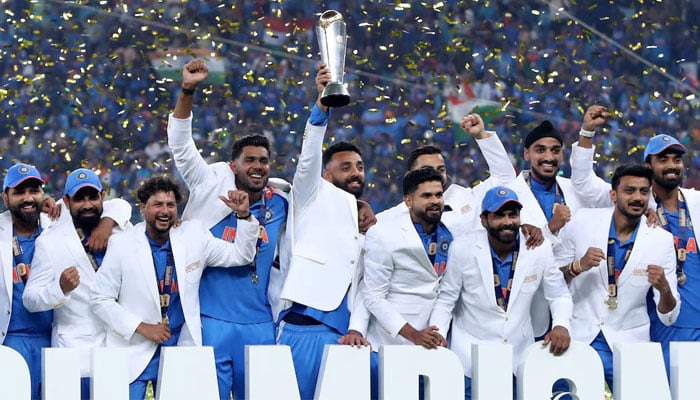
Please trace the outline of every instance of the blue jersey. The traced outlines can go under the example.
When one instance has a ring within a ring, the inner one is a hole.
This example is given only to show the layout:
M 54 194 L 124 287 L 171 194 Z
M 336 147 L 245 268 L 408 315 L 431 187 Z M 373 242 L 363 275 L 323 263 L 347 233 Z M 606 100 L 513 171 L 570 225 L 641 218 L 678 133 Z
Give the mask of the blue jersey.
M 685 244 L 686 258 L 683 269 L 687 277 L 686 282 L 678 285 L 678 289 L 681 299 L 681 306 L 679 315 L 673 326 L 688 328 L 700 328 L 700 260 L 698 253 L 696 238 L 694 234 L 694 230 L 689 230 L 689 236 Z M 679 245 L 679 211 L 674 212 L 664 211 L 669 227 L 677 246 Z M 656 314 L 652 308 L 650 315 L 652 319 L 657 319 Z
M 272 321 L 272 312 L 267 296 L 270 270 L 274 261 L 276 247 L 281 229 L 287 218 L 288 202 L 284 197 L 265 189 L 262 198 L 250 207 L 250 212 L 260 221 L 261 233 L 256 246 L 258 250 L 255 260 L 255 268 L 249 265 L 226 268 L 206 268 L 203 273 L 200 288 L 201 314 L 224 321 L 240 323 L 260 323 Z M 210 230 L 214 236 L 230 242 L 234 241 L 238 220 L 232 212 Z M 254 272 L 257 276 L 257 284 L 253 279 Z
M 550 221 L 553 215 L 554 203 L 564 203 L 563 195 L 560 191 L 558 184 L 555 182 L 548 190 L 545 184 L 538 182 L 531 174 L 529 182 L 531 190 L 541 207 L 546 217 L 547 221 Z
M 185 323 L 181 300 L 179 293 L 179 287 L 171 245 L 171 243 L 169 239 L 162 245 L 149 237 L 147 232 L 146 234 L 150 246 L 155 269 L 153 273 L 155 274 L 158 285 L 158 290 L 160 295 L 168 295 L 169 299 L 166 306 L 161 301 L 162 311 L 166 311 L 169 321 L 169 326 L 173 332 L 179 329 Z M 170 343 L 175 335 L 171 335 L 171 340 L 163 345 L 175 345 Z M 170 276 L 166 277 L 166 272 L 169 272 Z
M 619 275 L 623 268 L 627 258 L 626 255 L 627 251 L 633 247 L 639 227 L 639 223 L 630 238 L 622 244 L 617 237 L 614 218 L 613 217 L 610 227 L 609 234 L 609 238 L 614 240 L 613 250 L 614 248 L 614 254 L 608 254 L 607 257 L 614 256 L 614 267 L 616 275 Z
M 13 279 L 12 312 L 8 329 L 8 334 L 15 333 L 51 333 L 53 311 L 47 311 L 34 313 L 30 312 L 24 307 L 22 297 L 26 282 L 29 276 L 31 269 L 30 264 L 34 254 L 36 237 L 42 232 L 40 226 L 38 230 L 29 237 L 25 237 L 15 234 L 20 251 L 13 254 Z
M 308 316 L 333 329 L 341 335 L 347 333 L 349 327 L 350 315 L 347 302 L 347 292 L 340 304 L 336 309 L 329 311 L 323 311 L 307 306 L 295 302 L 292 307 L 282 312 L 280 318 L 281 319 L 290 312 Z

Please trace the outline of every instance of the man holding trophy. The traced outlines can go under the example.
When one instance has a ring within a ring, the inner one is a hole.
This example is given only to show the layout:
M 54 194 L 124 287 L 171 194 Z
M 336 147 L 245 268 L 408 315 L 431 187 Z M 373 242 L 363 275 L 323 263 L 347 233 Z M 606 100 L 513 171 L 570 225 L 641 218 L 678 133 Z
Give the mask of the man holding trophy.
M 367 203 L 358 200 L 364 191 L 364 165 L 359 148 L 348 142 L 339 142 L 322 151 L 323 142 L 329 117 L 329 106 L 340 106 L 349 103 L 349 96 L 341 81 L 345 47 L 345 26 L 339 13 L 329 10 L 321 16 L 318 30 L 323 62 L 315 78 L 319 95 L 307 123 L 300 155 L 292 186 L 290 208 L 287 224 L 287 234 L 291 240 L 291 259 L 281 264 L 281 291 L 279 304 L 282 310 L 275 314 L 279 323 L 277 338 L 278 344 L 290 345 L 301 399 L 313 399 L 325 344 L 338 344 L 338 340 L 347 333 L 360 271 L 358 265 L 366 231 L 376 220 Z

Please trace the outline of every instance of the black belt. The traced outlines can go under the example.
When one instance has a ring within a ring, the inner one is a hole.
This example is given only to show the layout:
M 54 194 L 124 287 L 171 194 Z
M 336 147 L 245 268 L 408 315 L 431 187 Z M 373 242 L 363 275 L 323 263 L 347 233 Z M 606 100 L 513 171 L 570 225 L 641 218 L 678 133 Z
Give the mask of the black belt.
M 319 325 L 322 323 L 311 317 L 293 312 L 289 312 L 284 316 L 283 321 L 289 324 L 306 326 L 311 325 Z

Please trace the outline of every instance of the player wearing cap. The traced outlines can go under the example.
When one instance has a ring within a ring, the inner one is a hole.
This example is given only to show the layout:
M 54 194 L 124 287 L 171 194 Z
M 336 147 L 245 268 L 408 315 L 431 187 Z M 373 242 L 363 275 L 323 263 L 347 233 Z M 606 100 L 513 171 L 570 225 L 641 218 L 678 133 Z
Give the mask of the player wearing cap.
M 0 243 L 2 243 L 2 279 L 5 290 L 0 295 L 0 324 L 2 344 L 19 352 L 28 364 L 31 380 L 31 398 L 40 398 L 40 392 L 42 372 L 41 365 L 41 348 L 51 346 L 51 337 L 52 311 L 31 312 L 23 305 L 22 300 L 30 270 L 35 271 L 31 264 L 35 249 L 35 242 L 40 233 L 50 225 L 51 221 L 41 213 L 44 180 L 38 170 L 33 166 L 25 164 L 14 164 L 7 172 L 4 178 L 2 198 L 7 211 L 0 214 Z
M 670 373 L 669 356 L 669 342 L 674 341 L 700 341 L 700 260 L 698 256 L 697 241 L 694 231 L 694 221 L 700 221 L 700 193 L 693 188 L 681 188 L 685 168 L 683 158 L 686 151 L 684 146 L 671 136 L 660 134 L 649 140 L 644 153 L 644 162 L 652 169 L 652 202 L 662 227 L 673 235 L 676 247 L 676 274 L 678 281 L 678 289 L 682 305 L 679 314 L 673 326 L 667 326 L 653 312 L 653 303 L 648 301 L 651 323 L 651 340 L 661 342 L 668 373 Z
M 513 345 L 514 357 L 514 371 L 525 348 L 535 342 L 530 310 L 535 292 L 542 285 L 553 319 L 553 329 L 544 337 L 544 344 L 549 344 L 551 353 L 559 354 L 567 350 L 570 343 L 569 329 L 572 310 L 572 299 L 563 277 L 555 262 L 550 244 L 546 241 L 543 245 L 533 248 L 527 248 L 519 233 L 520 211 L 523 207 L 515 192 L 508 188 L 497 186 L 487 191 L 482 202 L 481 224 L 485 229 L 455 239 L 450 247 L 445 274 L 440 285 L 440 290 L 430 318 L 430 325 L 438 326 L 438 333 L 445 338 L 452 320 L 450 348 L 458 355 L 464 368 L 466 397 L 471 399 L 471 386 L 472 366 L 471 343 L 507 343 Z
M 574 303 L 574 310 L 572 322 L 572 336 L 574 340 L 589 343 L 599 354 L 602 359 L 607 383 L 612 389 L 613 367 L 612 350 L 617 343 L 650 341 L 649 324 L 646 302 L 649 289 L 653 288 L 654 311 L 663 324 L 669 325 L 675 322 L 681 307 L 677 289 L 675 254 L 672 235 L 660 228 L 648 227 L 645 215 L 648 205 L 652 174 L 646 166 L 639 164 L 626 164 L 618 167 L 612 178 L 612 189 L 610 195 L 614 208 L 580 209 L 570 223 L 565 226 L 560 233 L 561 243 L 554 249 L 558 266 L 568 265 L 568 274 L 572 277 L 569 285 Z
M 66 179 L 63 201 L 71 218 L 63 218 L 44 232 L 36 242 L 36 249 L 32 262 L 32 270 L 23 295 L 23 301 L 28 310 L 35 311 L 54 310 L 52 347 L 70 347 L 79 349 L 81 358 L 82 398 L 89 398 L 90 348 L 104 345 L 106 332 L 89 308 L 90 288 L 104 255 L 104 250 L 91 250 L 87 242 L 101 223 L 111 226 L 115 232 L 130 226 L 131 206 L 123 199 L 114 199 L 103 203 L 105 195 L 99 178 L 92 170 L 81 168 L 72 172 Z
M 107 347 L 129 347 L 129 359 L 130 399 L 143 399 L 149 380 L 157 388 L 160 354 L 160 346 L 202 346 L 202 340 L 199 298 L 199 286 L 203 271 L 209 266 L 241 266 L 245 269 L 254 257 L 259 224 L 249 211 L 249 200 L 246 191 L 231 190 L 219 200 L 240 216 L 237 241 L 231 243 L 214 237 L 199 220 L 184 221 L 179 227 L 174 227 L 177 217 L 177 205 L 181 198 L 179 185 L 168 177 L 153 177 L 143 182 L 137 192 L 144 221 L 111 239 L 102 266 L 96 275 L 91 294 L 91 308 L 108 330 Z

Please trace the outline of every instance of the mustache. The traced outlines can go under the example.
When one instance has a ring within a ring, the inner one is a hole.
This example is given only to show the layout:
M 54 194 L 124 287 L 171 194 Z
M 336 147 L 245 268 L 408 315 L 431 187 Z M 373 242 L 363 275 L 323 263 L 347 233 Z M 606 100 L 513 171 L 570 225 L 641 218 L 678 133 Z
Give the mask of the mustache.
M 667 168 L 662 171 L 662 174 L 673 173 L 679 175 L 680 175 L 681 171 L 679 168 Z
M 644 202 L 640 201 L 633 201 L 629 203 L 630 206 L 645 207 Z
M 519 228 L 519 226 L 517 225 L 508 225 L 498 229 L 499 232 L 510 231 L 517 232 Z
M 348 179 L 347 183 L 351 183 L 356 182 L 362 184 L 363 182 L 363 180 L 359 177 L 352 177 Z

